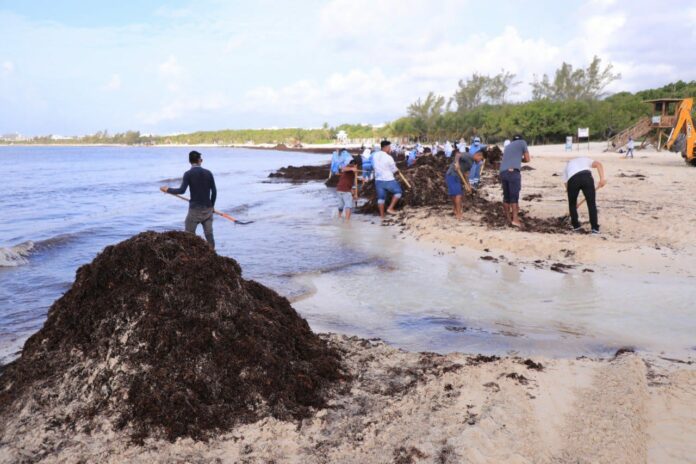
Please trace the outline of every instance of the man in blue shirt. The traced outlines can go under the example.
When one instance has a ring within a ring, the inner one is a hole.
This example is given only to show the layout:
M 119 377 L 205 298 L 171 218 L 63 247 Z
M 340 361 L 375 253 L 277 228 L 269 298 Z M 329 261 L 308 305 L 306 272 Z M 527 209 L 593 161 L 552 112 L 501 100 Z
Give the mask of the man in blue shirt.
M 531 160 L 526 141 L 519 135 L 515 135 L 512 142 L 505 147 L 500 168 L 500 176 L 503 192 L 503 203 L 504 209 L 508 222 L 512 225 L 519 228 L 522 224 L 519 220 L 519 196 L 521 188 L 521 163 L 527 163 Z
M 475 163 L 471 168 L 469 176 L 469 180 L 472 188 L 478 188 L 480 183 L 481 169 L 483 164 L 483 160 L 482 160 Z M 476 153 L 485 151 L 487 146 L 481 143 L 481 139 L 477 136 L 473 138 L 473 142 L 469 148 L 469 154 L 473 157 Z
M 213 231 L 213 214 L 217 193 L 213 174 L 208 170 L 201 167 L 202 161 L 202 155 L 196 151 L 189 152 L 189 161 L 191 165 L 191 169 L 184 174 L 180 188 L 170 188 L 166 186 L 159 187 L 162 192 L 173 194 L 184 194 L 189 187 L 191 188 L 188 214 L 185 220 L 185 231 L 196 234 L 197 224 L 202 224 L 206 240 L 213 249 L 215 246 Z

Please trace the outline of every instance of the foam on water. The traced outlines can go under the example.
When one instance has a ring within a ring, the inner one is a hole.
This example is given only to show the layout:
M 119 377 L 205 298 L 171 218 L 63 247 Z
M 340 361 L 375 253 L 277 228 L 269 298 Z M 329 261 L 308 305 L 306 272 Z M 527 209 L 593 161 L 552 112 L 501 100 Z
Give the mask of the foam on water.
M 28 257 L 34 246 L 34 242 L 30 241 L 27 241 L 11 247 L 0 247 L 0 267 L 14 267 L 26 264 L 28 263 Z

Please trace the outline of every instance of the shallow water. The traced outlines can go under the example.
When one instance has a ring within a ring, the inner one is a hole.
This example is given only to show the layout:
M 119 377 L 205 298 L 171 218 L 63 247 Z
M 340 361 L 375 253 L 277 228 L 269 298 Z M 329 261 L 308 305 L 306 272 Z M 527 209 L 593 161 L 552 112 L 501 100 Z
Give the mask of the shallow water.
M 255 223 L 239 227 L 216 217 L 215 230 L 218 253 L 238 259 L 247 278 L 257 279 L 289 297 L 315 330 L 332 331 L 382 338 L 401 347 L 420 350 L 543 353 L 552 355 L 605 354 L 626 343 L 651 351 L 683 351 L 695 346 L 696 318 L 689 306 L 696 296 L 691 279 L 613 274 L 562 274 L 480 261 L 477 253 L 463 251 L 438 253 L 366 218 L 358 218 L 348 227 L 334 220 L 334 196 L 321 182 L 298 185 L 267 181 L 268 173 L 284 165 L 323 164 L 329 156 L 242 149 L 204 148 L 204 166 L 214 171 L 219 192 L 217 208 Z M 11 359 L 28 335 L 39 329 L 51 303 L 69 288 L 78 267 L 92 260 L 101 249 L 144 230 L 181 229 L 187 206 L 181 201 L 158 192 L 161 184 L 177 185 L 188 166 L 186 148 L 58 147 L 0 147 L 0 157 L 5 167 L 5 194 L 0 200 L 0 362 Z
M 654 352 L 663 351 L 681 355 L 691 351 L 696 343 L 696 317 L 689 304 L 696 296 L 693 279 L 651 275 L 587 273 L 575 271 L 565 274 L 530 267 L 482 261 L 479 253 L 465 249 L 455 251 L 451 249 L 433 250 L 388 228 L 355 222 L 339 236 L 344 246 L 372 256 L 373 266 L 359 265 L 338 272 L 298 276 L 297 280 L 314 291 L 310 296 L 295 302 L 294 306 L 313 322 L 314 328 L 383 339 L 406 349 L 444 352 L 457 351 L 492 353 L 514 352 L 555 356 L 610 355 L 623 345 Z

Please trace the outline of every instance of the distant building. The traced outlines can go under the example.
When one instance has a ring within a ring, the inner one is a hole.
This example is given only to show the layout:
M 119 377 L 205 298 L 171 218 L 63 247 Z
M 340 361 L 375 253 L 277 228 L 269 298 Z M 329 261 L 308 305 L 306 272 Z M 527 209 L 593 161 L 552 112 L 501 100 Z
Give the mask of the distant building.
M 343 130 L 339 130 L 336 136 L 338 142 L 341 143 L 346 143 L 348 140 L 348 134 Z
M 22 141 L 26 140 L 26 138 L 20 134 L 18 133 L 10 133 L 0 136 L 0 140 L 11 142 L 15 142 Z

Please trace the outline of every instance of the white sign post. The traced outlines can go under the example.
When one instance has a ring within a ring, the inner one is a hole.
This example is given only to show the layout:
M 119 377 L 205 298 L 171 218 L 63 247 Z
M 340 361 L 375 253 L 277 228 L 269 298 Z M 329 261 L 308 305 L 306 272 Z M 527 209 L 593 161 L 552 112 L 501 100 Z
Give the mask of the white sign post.
M 589 129 L 588 127 L 585 128 L 578 128 L 578 152 L 580 149 L 580 139 L 583 138 L 587 138 L 588 148 L 588 152 L 590 148 Z

